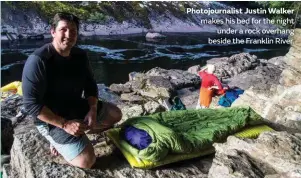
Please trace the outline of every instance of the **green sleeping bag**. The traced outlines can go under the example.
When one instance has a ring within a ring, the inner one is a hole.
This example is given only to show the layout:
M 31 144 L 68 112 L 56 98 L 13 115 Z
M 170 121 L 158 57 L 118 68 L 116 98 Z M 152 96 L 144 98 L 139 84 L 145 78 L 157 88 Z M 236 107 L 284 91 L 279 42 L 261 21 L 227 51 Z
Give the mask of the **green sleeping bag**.
M 233 108 L 210 109 L 192 110 L 184 110 L 164 112 L 152 115 L 132 118 L 129 119 L 121 126 L 124 127 L 129 125 L 145 131 L 151 136 L 152 140 L 151 144 L 147 148 L 140 150 L 132 146 L 123 140 L 119 143 L 122 147 L 134 156 L 141 159 L 155 162 L 163 159 L 170 153 L 192 153 L 212 147 L 213 142 L 222 141 L 228 136 L 237 132 L 249 125 L 253 125 L 262 124 L 263 122 L 262 118 L 250 108 L 243 108 L 235 107 Z M 124 134 L 121 129 L 121 134 Z

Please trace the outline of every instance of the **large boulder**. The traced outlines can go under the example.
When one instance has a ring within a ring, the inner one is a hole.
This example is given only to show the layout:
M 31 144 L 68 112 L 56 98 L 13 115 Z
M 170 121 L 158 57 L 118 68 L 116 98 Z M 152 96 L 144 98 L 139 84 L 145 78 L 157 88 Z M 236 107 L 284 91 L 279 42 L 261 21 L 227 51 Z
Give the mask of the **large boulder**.
M 281 72 L 281 77 L 279 81 L 281 85 L 288 87 L 296 85 L 301 84 L 301 71 L 299 71 L 294 68 L 290 67 L 289 67 L 285 69 L 284 69 L 282 73 Z
M 120 97 L 112 91 L 108 87 L 103 84 L 97 84 L 98 90 L 98 98 L 107 102 L 108 102 L 112 103 L 116 105 L 120 105 L 124 103 L 122 102 Z
M 272 64 L 278 66 L 283 69 L 287 67 L 287 65 L 284 59 L 284 56 L 276 56 L 278 57 L 274 57 L 266 61 L 267 63 Z
M 146 34 L 146 38 L 151 39 L 165 38 L 166 36 L 156 32 L 149 32 Z
M 146 78 L 145 77 L 144 84 L 141 90 L 137 91 L 143 96 L 144 96 L 152 98 L 157 98 L 155 99 L 162 98 L 170 98 L 172 93 L 174 93 L 174 89 L 170 81 L 167 79 L 161 76 L 150 76 Z
M 169 98 L 174 91 L 174 88 L 169 79 L 166 77 L 161 76 L 157 75 L 149 75 L 135 72 L 135 74 L 133 77 L 130 73 L 130 81 L 126 82 L 123 87 L 120 85 L 111 85 L 111 88 L 117 93 L 124 93 L 128 93 L 128 90 L 126 89 L 126 92 L 124 92 L 123 88 L 127 88 L 129 87 L 129 91 L 132 91 L 145 97 L 156 99 L 161 98 Z
M 273 92 L 271 92 L 271 89 L 266 91 L 261 91 L 255 90 L 251 88 L 247 90 L 236 100 L 232 104 L 232 106 L 244 106 L 246 105 L 252 107 L 255 111 L 272 124 L 279 129 L 284 130 L 289 130 L 294 132 L 297 131 L 301 132 L 301 85 L 296 85 L 288 88 L 280 85 L 275 87 Z
M 250 88 L 233 103 L 232 106 L 249 105 L 263 117 L 269 121 L 275 126 L 279 129 L 288 130 L 294 132 L 301 132 L 301 105 L 300 107 L 301 99 L 301 70 L 300 61 L 301 43 L 300 36 L 296 35 L 293 38 L 294 43 L 292 45 L 289 51 L 282 60 L 287 64 L 279 64 L 281 72 L 280 76 L 278 78 L 279 70 L 272 69 L 276 74 L 275 79 L 279 78 L 279 82 L 278 84 L 274 82 L 269 84 L 272 86 L 260 91 L 253 89 L 253 87 Z M 297 33 L 295 34 L 300 34 L 301 29 L 296 29 Z M 263 82 L 265 77 L 262 76 Z M 275 64 L 275 61 L 270 62 Z M 269 75 L 268 78 L 272 78 Z M 285 68 L 282 70 L 283 66 Z
M 151 114 L 164 111 L 166 110 L 157 102 L 153 101 L 148 101 L 148 102 L 144 104 L 144 108 L 146 113 L 149 114 Z
M 261 92 L 266 92 L 270 91 L 271 87 L 278 85 L 282 70 L 280 67 L 272 64 L 269 64 L 265 66 L 259 66 L 257 67 L 253 70 L 249 70 L 239 74 L 231 78 L 222 81 L 226 83 L 227 83 L 228 86 L 233 87 L 238 87 L 244 90 L 246 90 L 252 87 L 254 89 L 252 90 L 257 90 Z
M 190 88 L 185 88 L 178 90 L 177 91 L 177 95 L 181 100 L 184 105 L 185 105 L 186 109 L 195 109 L 196 107 L 199 96 L 199 89 L 195 89 L 194 87 L 188 87 Z
M 292 40 L 293 40 L 291 47 L 289 50 L 289 51 L 285 56 L 285 62 L 296 70 L 300 72 L 301 72 L 301 57 L 300 52 L 301 54 L 301 29 L 299 28 L 294 30 L 294 35 Z
M 158 103 L 158 99 L 167 99 L 171 98 L 177 94 L 177 90 L 188 87 L 193 88 L 199 88 L 200 84 L 200 78 L 196 75 L 190 73 L 186 71 L 173 69 L 169 70 L 164 69 L 157 67 L 152 69 L 145 73 L 133 72 L 129 73 L 129 81 L 124 84 L 112 84 L 110 87 L 111 91 L 121 96 L 121 100 L 128 104 L 144 104 L 139 106 L 138 113 L 143 114 L 150 114 L 154 111 L 161 111 L 163 106 L 160 103 L 160 108 L 156 105 L 149 103 Z M 192 100 L 188 101 L 190 99 L 184 99 L 191 103 L 186 103 L 189 109 L 196 101 Z M 127 116 L 128 115 L 126 110 L 130 107 L 126 107 L 122 109 Z M 129 114 L 130 117 L 133 114 Z M 138 116 L 135 113 L 134 116 Z M 124 117 L 128 119 L 128 116 Z M 133 113 L 132 111 L 128 113 Z M 154 106 L 154 108 L 150 107 Z
M 8 92 L 4 92 L 6 93 L 2 93 L 2 95 L 5 94 L 6 96 L 6 98 L 1 101 L 1 116 L 8 119 L 12 120 L 13 126 L 17 121 L 15 117 L 21 110 L 22 109 L 23 101 L 22 102 L 23 97 L 17 94 L 15 94 Z
M 188 72 L 193 74 L 198 75 L 198 73 L 201 69 L 201 65 L 194 65 L 196 66 L 192 66 L 187 69 Z
M 295 29 L 295 33 L 293 37 L 292 38 L 293 42 L 290 48 L 288 53 L 285 55 L 284 60 L 288 67 L 287 66 L 281 75 L 281 77 L 280 81 L 281 85 L 288 87 L 295 85 L 301 84 L 301 54 L 300 56 L 301 50 L 301 29 Z
M 216 68 L 216 69 L 215 73 L 218 78 L 229 78 L 237 75 L 248 70 L 254 69 L 256 67 L 260 64 L 260 60 L 255 55 L 251 55 L 248 53 L 239 53 L 241 54 L 237 54 L 230 56 L 232 57 L 213 58 L 207 61 L 207 64 L 214 64 Z
M 259 114 L 262 116 L 263 116 L 265 111 L 265 107 L 262 106 L 268 106 L 269 101 L 272 96 L 266 93 L 255 91 L 257 90 L 253 90 L 253 88 L 251 88 L 247 90 L 242 94 L 241 94 L 239 98 L 238 98 L 233 102 L 231 106 L 233 107 L 238 106 L 249 106 Z
M 199 87 L 200 81 L 200 77 L 199 79 L 198 75 L 192 74 L 187 71 L 186 71 L 175 69 L 168 70 L 157 67 L 152 69 L 147 72 L 146 73 L 147 76 L 161 76 L 167 79 L 168 79 L 175 89 L 180 89 L 182 88 L 194 86 Z
M 227 57 L 213 58 L 209 60 L 206 60 L 207 64 L 211 64 L 215 65 L 216 69 L 214 73 L 218 78 L 223 79 L 228 79 L 236 76 L 247 71 L 252 70 L 259 66 L 264 65 L 269 62 L 266 60 L 261 59 L 257 59 L 257 56 L 253 55 L 251 55 L 248 53 L 241 53 L 233 55 L 231 57 Z M 193 74 L 198 75 L 198 71 L 201 70 L 201 65 L 197 65 L 190 67 L 187 71 Z M 277 65 L 282 66 L 282 63 L 280 64 L 273 59 L 271 63 L 270 64 L 276 63 Z
M 300 132 L 301 132 L 301 85 L 296 85 L 294 86 L 289 88 L 279 95 L 277 95 L 271 100 L 269 102 L 266 106 L 265 111 L 263 114 L 263 117 L 275 124 L 282 126 L 284 126 L 284 129 L 294 130 Z
M 131 103 L 138 103 L 140 104 L 144 102 L 144 98 L 142 96 L 138 95 L 134 92 L 132 93 L 125 93 L 121 94 L 121 100 L 130 102 Z
M 125 93 L 130 93 L 132 91 L 131 88 L 130 84 L 128 83 L 126 84 L 111 84 L 109 88 L 110 88 L 110 90 L 118 94 Z
M 122 118 L 120 122 L 118 123 L 121 123 L 125 121 L 129 118 L 134 117 L 141 116 L 145 114 L 145 111 L 142 105 L 134 104 L 130 105 L 126 105 L 123 107 L 121 109 L 122 114 Z
M 224 177 L 222 178 L 247 177 L 253 178 L 262 177 L 283 177 L 286 175 L 291 178 L 296 177 L 301 177 L 301 133 L 294 134 L 290 134 L 286 132 L 265 132 L 256 139 L 242 139 L 232 136 L 228 137 L 227 142 L 223 144 L 214 144 L 216 152 L 211 169 L 210 167 L 208 178 Z
M 31 178 L 38 177 L 42 178 L 57 177 L 89 177 L 104 176 L 105 174 L 100 172 L 96 174 L 92 172 L 83 170 L 69 165 L 64 162 L 61 157 L 56 158 L 50 155 L 49 150 L 49 143 L 40 135 L 36 129 L 32 129 L 24 134 L 20 134 L 16 135 L 11 153 L 11 177 L 22 177 Z M 109 177 L 114 177 L 112 176 L 106 175 Z

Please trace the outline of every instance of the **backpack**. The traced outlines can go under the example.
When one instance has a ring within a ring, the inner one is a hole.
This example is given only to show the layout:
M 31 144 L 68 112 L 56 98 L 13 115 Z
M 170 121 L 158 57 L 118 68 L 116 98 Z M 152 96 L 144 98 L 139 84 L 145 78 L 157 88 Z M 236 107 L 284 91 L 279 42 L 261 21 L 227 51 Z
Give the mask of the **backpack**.
M 226 91 L 225 95 L 224 95 L 219 99 L 218 104 L 225 107 L 230 107 L 231 105 L 239 96 L 241 94 L 245 91 L 238 88 L 234 88 L 236 89 L 230 89 Z
M 186 110 L 186 107 L 185 106 L 181 100 L 178 96 L 175 96 L 172 101 L 173 101 L 172 104 L 172 108 L 169 110 Z

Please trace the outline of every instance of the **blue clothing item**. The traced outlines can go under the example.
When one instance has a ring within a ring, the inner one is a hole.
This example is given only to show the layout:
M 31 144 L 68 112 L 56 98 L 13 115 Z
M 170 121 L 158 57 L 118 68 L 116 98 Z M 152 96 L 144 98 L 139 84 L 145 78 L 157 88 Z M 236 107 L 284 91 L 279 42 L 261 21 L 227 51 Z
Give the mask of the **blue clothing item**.
M 72 135 L 71 135 L 62 129 L 53 126 L 45 123 L 46 124 L 42 124 L 36 125 L 36 127 L 43 137 L 44 136 L 50 143 L 65 159 L 66 160 L 70 162 L 71 161 L 79 155 L 90 142 L 90 141 L 85 134 L 77 137 Z M 108 107 L 109 103 L 103 101 L 99 101 L 98 103 L 97 116 L 97 125 L 94 130 L 98 130 L 97 126 L 101 126 L 104 121 L 108 118 Z
M 138 129 L 132 126 L 127 126 L 125 129 L 124 134 L 125 140 L 131 145 L 137 149 L 141 150 L 146 148 L 151 144 L 152 140 L 151 136 L 145 131 L 141 129 Z
M 186 107 L 185 106 L 179 97 L 177 97 L 177 96 L 173 98 L 173 103 L 172 101 L 173 104 L 171 110 L 186 110 Z
M 239 95 L 244 93 L 244 90 L 238 89 L 240 88 L 236 88 L 234 89 L 230 89 L 226 91 L 225 95 L 220 98 L 218 102 L 219 105 L 226 107 L 230 107 L 233 102 L 239 97 Z
M 45 125 L 40 125 L 36 126 L 38 130 L 50 143 L 64 158 L 66 160 L 69 162 L 71 161 L 79 155 L 85 148 L 89 143 L 90 142 L 86 135 L 85 134 L 81 136 L 77 137 L 78 138 L 75 142 L 63 144 L 59 143 L 56 142 L 50 134 L 49 136 L 49 129 L 48 125 L 44 124 Z

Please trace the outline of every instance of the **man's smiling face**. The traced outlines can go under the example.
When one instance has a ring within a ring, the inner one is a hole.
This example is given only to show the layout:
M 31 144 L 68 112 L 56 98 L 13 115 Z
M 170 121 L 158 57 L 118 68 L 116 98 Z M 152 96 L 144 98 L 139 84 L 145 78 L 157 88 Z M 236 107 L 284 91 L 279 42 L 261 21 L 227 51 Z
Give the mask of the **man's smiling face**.
M 59 21 L 55 29 L 51 29 L 51 33 L 53 38 L 53 43 L 57 44 L 56 45 L 56 47 L 58 47 L 60 51 L 66 51 L 71 50 L 72 47 L 76 44 L 77 38 L 77 27 L 75 23 L 73 22 L 69 22 L 64 20 L 60 20 L 62 21 Z

